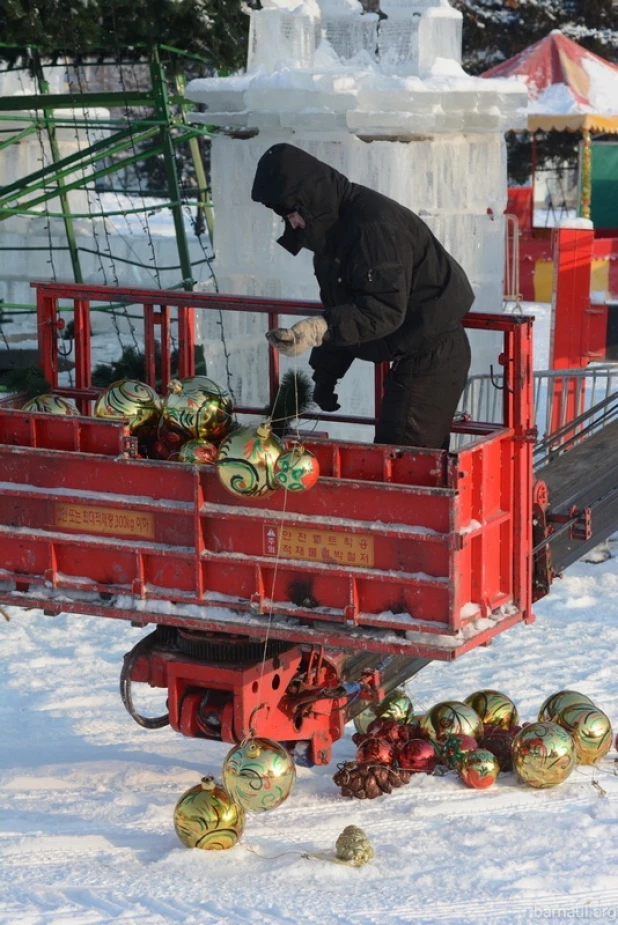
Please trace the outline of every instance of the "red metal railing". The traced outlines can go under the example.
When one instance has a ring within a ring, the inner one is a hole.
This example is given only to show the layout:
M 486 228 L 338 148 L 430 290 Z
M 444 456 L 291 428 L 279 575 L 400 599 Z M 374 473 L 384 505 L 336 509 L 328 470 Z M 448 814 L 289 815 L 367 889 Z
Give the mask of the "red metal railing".
M 467 328 L 499 332 L 503 335 L 504 417 L 500 424 L 469 421 L 456 426 L 469 438 L 457 452 L 311 439 L 306 443 L 319 459 L 322 478 L 309 493 L 278 492 L 265 500 L 238 498 L 225 491 L 214 467 L 125 458 L 127 429 L 120 423 L 0 410 L 0 464 L 3 474 L 0 501 L 0 601 L 98 615 L 263 637 L 267 625 L 270 638 L 444 659 L 457 656 L 517 622 L 532 619 L 532 362 L 531 319 L 512 316 L 473 314 L 464 319 Z M 195 312 L 205 310 L 266 313 L 269 326 L 277 326 L 280 315 L 303 315 L 320 310 L 314 304 L 207 294 L 36 283 L 41 365 L 54 390 L 77 399 L 83 412 L 98 394 L 91 384 L 88 315 L 91 302 L 122 302 L 143 305 L 147 378 L 155 385 L 155 333 L 160 328 L 162 384 L 169 380 L 170 311 L 178 310 L 181 376 L 193 374 Z M 59 299 L 72 299 L 76 312 L 76 387 L 58 386 L 57 340 Z M 278 366 L 271 359 L 271 395 L 278 389 Z M 332 419 L 365 423 L 370 420 L 333 415 Z M 242 412 L 263 413 L 261 408 L 242 408 Z

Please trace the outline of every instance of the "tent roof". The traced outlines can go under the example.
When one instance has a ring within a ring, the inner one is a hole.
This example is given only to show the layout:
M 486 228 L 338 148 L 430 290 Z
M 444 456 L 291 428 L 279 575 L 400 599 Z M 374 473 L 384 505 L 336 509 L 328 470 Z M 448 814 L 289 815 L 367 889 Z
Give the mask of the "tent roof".
M 539 129 L 565 131 L 618 132 L 618 67 L 587 50 L 565 36 L 557 29 L 543 39 L 499 65 L 485 72 L 480 76 L 490 78 L 519 78 L 525 82 L 528 92 L 528 128 L 532 131 Z

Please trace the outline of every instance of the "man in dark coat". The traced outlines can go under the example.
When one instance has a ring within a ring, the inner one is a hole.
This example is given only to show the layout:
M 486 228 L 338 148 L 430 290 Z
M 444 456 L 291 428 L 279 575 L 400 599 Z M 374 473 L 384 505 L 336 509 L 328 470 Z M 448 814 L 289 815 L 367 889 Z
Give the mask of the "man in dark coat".
M 314 268 L 325 313 L 296 322 L 291 328 L 267 332 L 268 342 L 287 356 L 298 356 L 313 347 L 309 362 L 314 371 L 314 401 L 325 412 L 339 409 L 335 387 L 355 359 L 391 362 L 375 436 L 375 442 L 448 449 L 451 423 L 466 381 L 470 363 L 470 348 L 461 321 L 475 299 L 465 273 L 416 214 L 386 196 L 354 183 L 323 162 L 289 144 L 275 144 L 259 159 L 251 198 L 268 206 L 285 220 L 285 230 L 278 242 L 294 256 L 304 247 L 314 252 Z

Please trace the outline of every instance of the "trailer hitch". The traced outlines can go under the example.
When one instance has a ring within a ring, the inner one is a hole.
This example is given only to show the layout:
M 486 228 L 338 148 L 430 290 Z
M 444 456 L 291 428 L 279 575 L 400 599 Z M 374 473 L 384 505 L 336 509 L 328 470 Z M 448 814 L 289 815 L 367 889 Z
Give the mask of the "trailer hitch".
M 579 509 L 574 505 L 569 509 L 568 514 L 563 515 L 551 513 L 547 514 L 547 520 L 550 525 L 556 524 L 560 526 L 558 531 L 553 529 L 546 541 L 550 541 L 552 536 L 568 527 L 570 538 L 583 542 L 589 540 L 592 536 L 592 512 L 590 507 Z

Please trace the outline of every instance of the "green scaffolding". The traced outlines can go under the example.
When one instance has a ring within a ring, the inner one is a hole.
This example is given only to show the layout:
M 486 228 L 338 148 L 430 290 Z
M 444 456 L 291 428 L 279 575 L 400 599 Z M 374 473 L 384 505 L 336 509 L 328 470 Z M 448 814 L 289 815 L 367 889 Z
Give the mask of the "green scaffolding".
M 44 62 L 36 48 L 28 48 L 29 70 L 34 79 L 37 93 L 0 97 L 0 151 L 36 133 L 46 137 L 51 155 L 51 163 L 0 188 L 0 223 L 13 216 L 34 216 L 62 219 L 66 236 L 66 245 L 53 245 L 50 238 L 48 251 L 68 249 L 75 283 L 83 281 L 80 253 L 88 253 L 151 270 L 180 270 L 177 288 L 191 290 L 194 285 L 194 266 L 211 262 L 204 247 L 204 259 L 192 263 L 183 213 L 190 203 L 198 210 L 213 242 L 213 215 L 204 167 L 199 147 L 199 138 L 211 138 L 210 129 L 187 122 L 187 110 L 193 106 L 183 98 L 184 81 L 178 62 L 190 58 L 207 66 L 206 62 L 169 46 L 159 46 L 145 51 L 150 81 L 148 90 L 129 88 L 123 68 L 135 67 L 135 62 L 95 62 L 99 67 L 105 65 L 118 69 L 122 89 L 110 92 L 92 92 L 80 85 L 76 92 L 51 94 L 44 73 Z M 102 219 L 116 215 L 143 214 L 144 227 L 149 236 L 148 213 L 167 208 L 172 212 L 179 261 L 176 267 L 158 267 L 112 255 L 110 250 L 91 249 L 78 245 L 74 222 L 79 218 Z M 72 190 L 93 188 L 98 183 L 148 159 L 161 156 L 163 160 L 167 188 L 156 193 L 163 200 L 155 205 L 144 203 L 140 208 L 80 213 L 72 212 L 68 195 Z M 57 134 L 60 128 L 110 131 L 109 135 L 68 156 L 61 157 Z M 181 187 L 176 158 L 180 146 L 186 144 L 190 153 L 196 183 L 191 190 Z M 100 118 L 91 112 L 97 107 L 120 111 L 120 116 Z M 59 200 L 62 211 L 50 212 L 44 205 L 54 198 Z M 28 310 L 32 305 L 4 303 L 4 309 Z

